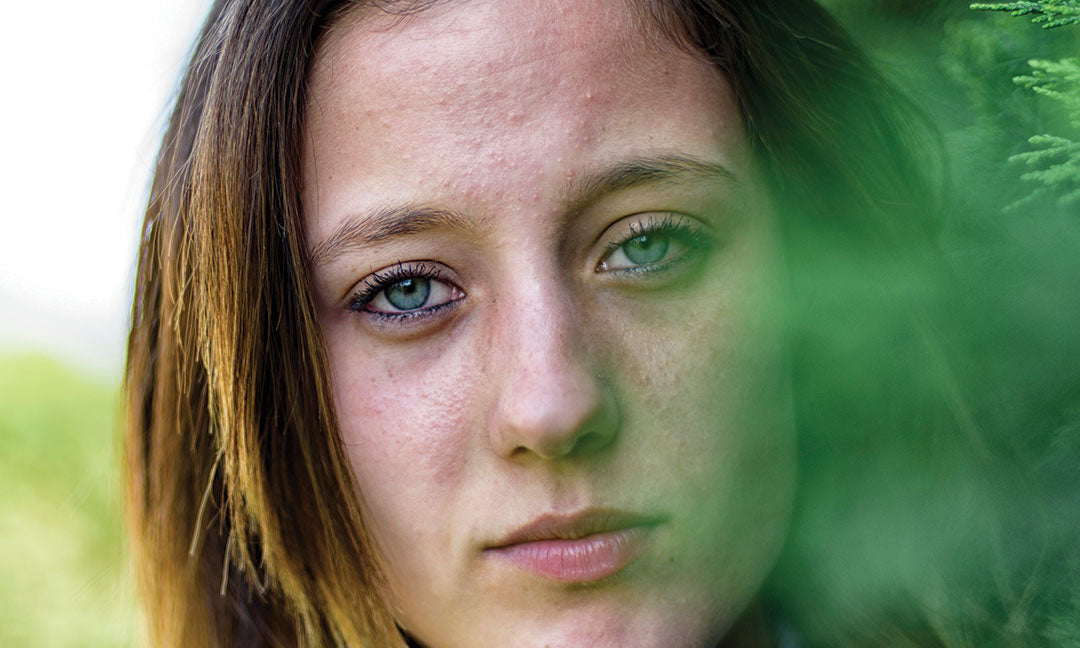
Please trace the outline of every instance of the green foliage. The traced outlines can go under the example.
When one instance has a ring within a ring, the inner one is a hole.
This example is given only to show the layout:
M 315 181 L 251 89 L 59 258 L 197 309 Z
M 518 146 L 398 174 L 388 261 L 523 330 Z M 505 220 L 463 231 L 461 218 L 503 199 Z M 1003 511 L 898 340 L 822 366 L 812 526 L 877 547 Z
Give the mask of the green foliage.
M 1056 60 L 1032 59 L 1027 62 L 1031 73 L 1014 76 L 1013 82 L 1030 90 L 1041 99 L 1041 105 L 1035 108 L 1051 109 L 1064 116 L 1059 127 L 1072 129 L 1076 136 L 1046 133 L 1031 136 L 1026 140 L 1034 149 L 1012 155 L 1008 160 L 1033 168 L 1021 176 L 1024 180 L 1040 185 L 1025 197 L 1005 208 L 1012 211 L 1054 198 L 1060 207 L 1066 208 L 1080 203 L 1080 59 L 1068 57 Z M 1048 28 L 1080 23 L 1080 0 L 1047 0 L 1046 2 L 980 3 L 970 5 L 974 9 L 1009 12 L 1015 16 L 1034 15 L 1032 21 Z
M 1009 12 L 1014 16 L 1033 15 L 1032 22 L 1042 24 L 1044 28 L 1051 28 L 1080 23 L 1080 0 L 1047 0 L 1043 2 L 978 3 L 971 5 L 971 9 Z
M 1036 182 L 1042 185 L 1017 205 L 1026 204 L 1045 196 L 1056 195 L 1059 203 L 1064 206 L 1080 203 L 1080 141 L 1049 134 L 1033 135 L 1028 141 L 1036 149 L 1011 156 L 1010 161 L 1023 163 L 1029 166 L 1041 167 L 1022 175 L 1025 180 Z M 1064 108 L 1074 129 L 1080 132 L 1080 59 L 1067 58 L 1056 61 L 1044 60 L 1031 60 L 1032 75 L 1014 77 L 1014 82 L 1029 88 L 1039 95 L 1060 103 Z
M 1048 644 L 1062 648 L 1080 648 L 1080 588 L 1073 596 L 1068 607 L 1059 615 L 1054 618 L 1044 634 L 1046 638 L 1050 643 Z
M 941 621 L 947 646 L 1080 648 L 1080 506 L 1080 324 L 1080 301 L 1075 298 L 1080 271 L 1080 220 L 1075 199 L 1075 145 L 1080 142 L 1080 86 L 1075 75 L 1080 28 L 1043 29 L 1003 12 L 974 11 L 946 0 L 828 0 L 855 35 L 934 119 L 950 157 L 949 184 L 941 243 L 962 292 L 947 308 L 952 319 L 944 326 L 961 360 L 954 366 L 982 438 L 990 449 L 986 483 L 971 490 L 970 518 L 956 525 L 972 529 L 970 542 L 960 547 L 953 558 L 940 561 L 940 572 L 951 577 L 940 600 L 926 599 Z M 1002 207 L 1027 197 L 1024 210 L 1002 217 Z

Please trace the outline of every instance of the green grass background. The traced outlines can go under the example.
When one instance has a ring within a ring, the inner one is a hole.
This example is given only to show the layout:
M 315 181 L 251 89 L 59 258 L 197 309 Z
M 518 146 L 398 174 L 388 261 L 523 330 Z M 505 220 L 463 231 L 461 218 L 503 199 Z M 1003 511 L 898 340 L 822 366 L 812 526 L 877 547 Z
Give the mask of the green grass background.
M 80 373 L 44 355 L 0 353 L 0 517 L 0 646 L 7 648 L 124 646 L 135 645 L 136 614 L 122 526 L 118 437 L 119 406 L 118 385 Z

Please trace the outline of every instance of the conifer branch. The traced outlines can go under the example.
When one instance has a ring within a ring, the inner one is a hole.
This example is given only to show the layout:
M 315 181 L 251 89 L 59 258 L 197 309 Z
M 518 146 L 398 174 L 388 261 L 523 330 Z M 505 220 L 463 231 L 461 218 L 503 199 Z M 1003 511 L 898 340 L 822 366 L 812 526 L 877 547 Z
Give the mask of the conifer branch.
M 1044 1 L 1027 1 L 1003 3 L 975 3 L 970 5 L 971 9 L 1007 12 L 1014 16 L 1022 16 L 1029 15 L 1033 16 L 1032 22 L 1039 24 L 1048 29 L 1073 24 L 1080 24 L 1080 0 L 1046 0 Z
M 1023 180 L 1040 185 L 1026 197 L 1006 208 L 1009 212 L 1047 197 L 1056 196 L 1059 206 L 1068 207 L 1080 202 L 1080 143 L 1068 138 L 1049 134 L 1041 134 L 1029 138 L 1028 143 L 1035 149 L 1012 156 L 1009 161 L 1013 163 L 1021 163 L 1034 169 L 1020 176 Z M 1026 87 L 1039 96 L 1046 97 L 1062 105 L 1070 125 L 1080 132 L 1080 58 L 1065 58 L 1056 61 L 1035 59 L 1028 61 L 1032 74 L 1014 77 L 1014 83 Z M 1015 16 L 1033 16 L 1032 22 L 1041 24 L 1045 29 L 1080 23 L 1080 0 L 1046 0 L 1042 2 L 980 3 L 971 4 L 971 9 L 1008 12 Z

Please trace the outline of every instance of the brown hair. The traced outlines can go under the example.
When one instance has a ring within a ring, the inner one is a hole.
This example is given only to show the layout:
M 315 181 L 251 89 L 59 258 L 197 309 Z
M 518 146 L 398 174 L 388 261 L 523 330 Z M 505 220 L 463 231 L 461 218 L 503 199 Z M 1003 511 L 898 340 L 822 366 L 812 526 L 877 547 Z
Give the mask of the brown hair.
M 429 3 L 331 0 L 218 0 L 201 31 L 181 86 L 157 161 L 142 233 L 126 373 L 127 417 L 127 493 L 136 564 L 154 646 L 305 645 L 393 646 L 403 643 L 383 595 L 384 585 L 361 514 L 362 506 L 337 431 L 320 328 L 311 298 L 299 196 L 306 74 L 322 33 L 343 13 L 357 7 L 416 10 Z M 876 75 L 831 18 L 813 2 L 800 0 L 637 0 L 662 35 L 717 62 L 733 84 L 752 137 L 783 207 L 789 241 L 798 241 L 804 228 L 858 241 L 857 248 L 894 252 L 930 238 L 934 223 L 925 163 L 910 152 L 934 150 L 921 139 L 922 127 L 904 100 Z
M 138 571 L 154 645 L 359 645 L 367 641 L 390 646 L 394 625 L 379 594 L 378 575 L 360 517 L 348 464 L 337 436 L 319 330 L 309 295 L 298 199 L 300 140 L 305 72 L 317 36 L 334 3 L 281 1 L 216 3 L 200 35 L 159 154 L 143 230 L 127 368 L 129 501 Z

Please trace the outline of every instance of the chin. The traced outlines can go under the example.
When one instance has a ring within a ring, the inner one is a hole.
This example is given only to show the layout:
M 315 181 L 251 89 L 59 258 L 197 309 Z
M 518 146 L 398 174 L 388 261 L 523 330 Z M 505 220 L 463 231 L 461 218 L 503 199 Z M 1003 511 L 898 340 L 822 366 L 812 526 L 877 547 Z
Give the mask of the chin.
M 526 648 L 701 648 L 718 646 L 729 624 L 710 617 L 710 612 L 692 602 L 673 595 L 668 601 L 642 601 L 636 606 L 618 602 L 598 600 L 567 602 L 561 604 L 538 606 L 526 613 L 501 615 L 497 618 L 488 618 L 478 633 L 479 620 L 461 628 L 465 635 L 458 637 L 433 637 L 430 644 L 421 641 L 419 645 L 446 647 L 492 648 L 510 646 Z

